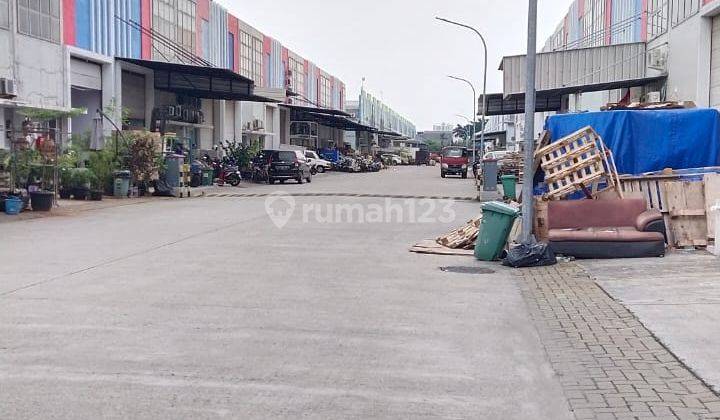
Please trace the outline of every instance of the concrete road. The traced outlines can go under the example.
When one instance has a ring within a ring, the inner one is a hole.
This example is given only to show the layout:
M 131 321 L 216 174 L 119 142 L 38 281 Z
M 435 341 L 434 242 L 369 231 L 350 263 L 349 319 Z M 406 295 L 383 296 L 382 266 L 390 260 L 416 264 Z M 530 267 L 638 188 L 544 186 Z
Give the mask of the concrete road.
M 470 258 L 415 255 L 406 251 L 411 244 L 456 227 L 480 211 L 476 202 L 410 201 L 344 197 L 250 198 L 227 197 L 165 201 L 86 212 L 72 217 L 56 217 L 3 224 L 0 256 L 0 419 L 195 419 L 199 418 L 280 419 L 568 419 L 572 417 L 513 277 L 498 265 L 478 264 Z M 402 168 L 377 174 L 318 176 L 311 185 L 276 185 L 272 190 L 323 192 L 474 196 L 472 180 L 440 180 L 437 168 Z M 440 266 L 484 267 L 496 271 L 485 275 L 451 274 L 440 271 Z M 286 224 L 280 230 L 269 218 L 266 207 Z M 326 213 L 340 208 L 339 219 Z

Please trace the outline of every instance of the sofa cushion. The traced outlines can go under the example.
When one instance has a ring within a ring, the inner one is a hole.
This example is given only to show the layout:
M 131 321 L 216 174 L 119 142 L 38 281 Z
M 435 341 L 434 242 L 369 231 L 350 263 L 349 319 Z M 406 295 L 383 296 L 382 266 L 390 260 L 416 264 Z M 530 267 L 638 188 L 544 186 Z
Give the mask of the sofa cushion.
M 617 228 L 613 227 L 597 228 L 583 228 L 551 229 L 549 232 L 549 240 L 552 242 L 652 242 L 659 241 L 664 242 L 664 236 L 658 232 L 642 232 L 638 231 L 633 227 L 621 227 Z
M 625 199 L 595 200 L 583 199 L 585 200 L 574 200 L 552 201 L 548 203 L 548 224 L 550 229 L 580 228 L 613 226 L 624 227 L 635 227 L 639 215 L 648 209 L 645 199 Z
M 655 221 L 663 221 L 663 214 L 659 210 L 655 209 L 651 209 L 642 213 L 637 217 L 636 221 L 635 228 L 640 231 L 645 231 L 649 224 Z

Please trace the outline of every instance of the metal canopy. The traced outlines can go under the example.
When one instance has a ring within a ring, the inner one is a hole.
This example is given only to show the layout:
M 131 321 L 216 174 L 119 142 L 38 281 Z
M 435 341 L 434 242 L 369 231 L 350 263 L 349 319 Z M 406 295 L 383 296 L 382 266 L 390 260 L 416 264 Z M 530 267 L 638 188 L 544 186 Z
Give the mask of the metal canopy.
M 562 96 L 570 94 L 575 94 L 635 87 L 643 86 L 663 81 L 668 77 L 663 75 L 660 76 L 585 85 L 546 90 L 541 90 L 537 91 L 536 107 L 535 112 L 558 112 L 562 110 Z M 525 112 L 525 93 L 513 94 L 506 96 L 501 93 L 487 95 L 487 116 L 500 115 L 520 114 Z M 483 107 L 483 98 L 482 95 L 479 99 L 480 106 Z
M 317 108 L 294 105 L 286 104 L 281 104 L 282 107 L 290 108 L 291 112 L 290 121 L 308 121 L 315 122 L 322 125 L 339 129 L 346 131 L 358 131 L 377 132 L 375 128 L 361 124 L 351 119 L 349 114 L 339 110 L 324 108 Z
M 173 92 L 199 98 L 209 99 L 256 102 L 279 102 L 275 100 L 254 94 L 254 81 L 227 69 L 145 60 L 117 57 L 117 60 L 143 67 L 154 71 L 154 81 L 155 89 Z
M 280 106 L 299 112 L 309 112 L 317 114 L 334 115 L 338 116 L 351 117 L 352 115 L 340 110 L 328 108 L 314 107 L 297 105 L 293 104 L 281 104 Z

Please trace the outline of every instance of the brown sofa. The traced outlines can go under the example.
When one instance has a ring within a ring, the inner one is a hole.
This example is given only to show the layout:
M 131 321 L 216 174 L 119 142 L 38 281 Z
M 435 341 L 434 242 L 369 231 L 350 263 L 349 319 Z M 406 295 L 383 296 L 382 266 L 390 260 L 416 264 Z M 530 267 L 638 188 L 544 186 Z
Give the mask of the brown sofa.
M 613 200 L 570 200 L 549 202 L 548 210 L 549 241 L 552 249 L 557 254 L 587 259 L 602 258 L 631 258 L 664 256 L 666 248 L 666 233 L 662 213 L 656 209 L 648 210 L 644 199 L 615 199 Z

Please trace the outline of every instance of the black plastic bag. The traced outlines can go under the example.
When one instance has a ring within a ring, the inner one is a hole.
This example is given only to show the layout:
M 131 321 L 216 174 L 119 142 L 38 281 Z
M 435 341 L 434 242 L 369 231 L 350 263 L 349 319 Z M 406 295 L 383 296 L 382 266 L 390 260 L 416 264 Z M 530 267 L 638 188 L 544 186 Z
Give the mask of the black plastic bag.
M 556 256 L 548 244 L 544 243 L 538 243 L 533 245 L 520 245 L 508 251 L 506 258 L 502 262 L 503 265 L 516 268 L 548 266 L 556 264 L 557 262 Z

